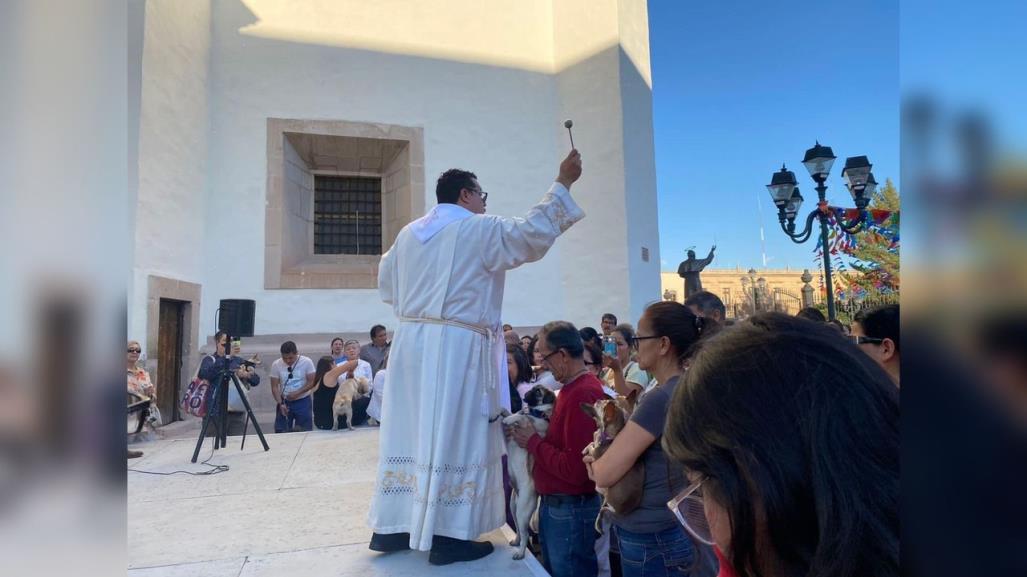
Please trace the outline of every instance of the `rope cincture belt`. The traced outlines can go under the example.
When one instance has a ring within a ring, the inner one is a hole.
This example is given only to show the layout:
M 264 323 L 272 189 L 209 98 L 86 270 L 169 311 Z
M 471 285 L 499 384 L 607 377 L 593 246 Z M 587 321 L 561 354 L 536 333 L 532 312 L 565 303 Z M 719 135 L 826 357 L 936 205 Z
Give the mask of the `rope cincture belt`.
M 431 317 L 399 317 L 400 322 L 441 325 L 465 329 L 483 336 L 480 354 L 482 363 L 486 366 L 486 374 L 481 407 L 484 416 L 489 417 L 495 412 L 490 405 L 490 391 L 495 389 L 497 377 L 495 364 L 492 359 L 492 351 L 498 339 L 497 332 L 489 328 L 456 320 Z

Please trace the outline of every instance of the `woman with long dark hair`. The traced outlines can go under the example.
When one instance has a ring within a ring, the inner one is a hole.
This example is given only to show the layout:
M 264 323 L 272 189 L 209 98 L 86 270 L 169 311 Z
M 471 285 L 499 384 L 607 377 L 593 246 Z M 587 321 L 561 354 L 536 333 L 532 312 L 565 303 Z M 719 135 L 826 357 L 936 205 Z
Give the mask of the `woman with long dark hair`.
M 679 467 L 671 467 L 660 443 L 670 400 L 678 385 L 686 360 L 703 335 L 704 321 L 678 302 L 662 301 L 647 307 L 629 344 L 637 350 L 637 361 L 643 370 L 654 376 L 657 384 L 642 398 L 628 422 L 601 458 L 593 462 L 589 456 L 584 459 L 597 488 L 608 488 L 620 481 L 639 460 L 645 464 L 645 478 L 641 490 L 641 502 L 635 510 L 615 512 L 612 518 L 619 544 L 621 572 L 626 577 L 689 575 L 699 566 L 697 549 L 666 505 L 674 494 L 688 485 Z M 612 334 L 624 335 L 619 325 Z
M 723 574 L 798 577 L 898 576 L 899 572 L 899 393 L 885 372 L 851 342 L 827 325 L 769 312 L 711 338 L 692 359 L 684 381 L 673 396 L 662 441 L 669 457 L 686 472 L 691 485 L 671 501 L 680 521 L 695 538 L 717 546 Z
M 507 345 L 507 354 L 508 376 L 511 400 L 511 413 L 520 412 L 523 406 L 522 402 L 524 396 L 533 386 L 531 382 L 533 375 L 533 371 L 526 352 L 518 345 Z
M 332 356 L 327 355 L 321 357 L 317 362 L 314 382 L 316 386 L 312 394 L 312 405 L 314 425 L 317 429 L 330 430 L 334 428 L 332 407 L 338 390 L 339 377 L 345 373 L 356 369 L 358 362 L 352 359 L 337 365 Z

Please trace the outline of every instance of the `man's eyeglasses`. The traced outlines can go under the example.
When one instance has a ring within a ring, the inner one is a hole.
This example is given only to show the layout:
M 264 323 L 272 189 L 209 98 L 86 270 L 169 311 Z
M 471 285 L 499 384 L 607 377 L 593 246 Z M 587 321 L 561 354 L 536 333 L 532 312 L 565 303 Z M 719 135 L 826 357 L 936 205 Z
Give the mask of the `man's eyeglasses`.
M 489 193 L 479 189 L 477 190 L 471 189 L 467 189 L 481 197 L 483 203 L 486 203 Z
M 667 503 L 667 507 L 671 510 L 681 525 L 695 538 L 705 544 L 710 545 L 714 544 L 712 533 L 706 516 L 703 502 L 702 485 L 708 478 L 704 475 L 680 493 L 673 499 Z
M 288 380 L 292 380 L 293 376 L 293 367 L 288 367 L 288 373 L 287 378 Z
M 648 339 L 652 339 L 661 338 L 660 336 L 634 336 L 629 338 L 629 344 L 634 347 L 637 348 L 639 344 L 639 341 Z
M 561 349 L 558 349 L 542 357 L 542 361 L 545 362 L 551 357 L 561 351 Z
M 137 348 L 128 348 L 127 351 L 129 353 L 141 353 L 141 349 Z
M 858 345 L 863 344 L 879 344 L 883 343 L 884 338 L 878 338 L 862 336 L 857 336 L 853 335 L 849 337 L 852 341 L 854 343 Z

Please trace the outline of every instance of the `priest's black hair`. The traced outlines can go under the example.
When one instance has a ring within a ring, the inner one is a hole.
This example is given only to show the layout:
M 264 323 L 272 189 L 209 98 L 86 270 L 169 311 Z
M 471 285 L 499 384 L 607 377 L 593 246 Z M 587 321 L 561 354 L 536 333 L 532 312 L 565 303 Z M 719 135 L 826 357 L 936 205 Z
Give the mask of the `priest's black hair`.
M 437 200 L 439 204 L 447 203 L 456 205 L 460 197 L 460 191 L 465 188 L 473 191 L 477 188 L 474 182 L 477 178 L 473 172 L 453 168 L 448 170 L 441 174 L 437 182 L 436 191 Z

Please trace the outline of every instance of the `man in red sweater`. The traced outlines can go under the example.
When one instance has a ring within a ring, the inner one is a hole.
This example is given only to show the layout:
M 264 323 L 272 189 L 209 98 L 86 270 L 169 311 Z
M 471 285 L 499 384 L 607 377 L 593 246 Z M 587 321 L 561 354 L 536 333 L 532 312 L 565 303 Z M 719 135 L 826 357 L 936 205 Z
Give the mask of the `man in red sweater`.
M 594 544 L 596 537 L 594 525 L 601 503 L 582 460 L 582 451 L 593 439 L 596 423 L 580 409 L 581 402 L 591 404 L 605 397 L 600 381 L 585 368 L 583 356 L 584 347 L 579 332 L 573 324 L 563 321 L 555 321 L 545 325 L 540 332 L 535 351 L 542 353 L 543 364 L 563 386 L 559 393 L 545 438 L 539 437 L 529 422 L 511 429 L 510 436 L 534 457 L 533 481 L 542 500 L 539 515 L 539 535 L 545 569 L 554 577 L 596 575 L 598 570 Z

